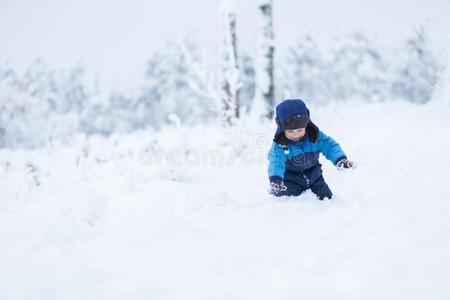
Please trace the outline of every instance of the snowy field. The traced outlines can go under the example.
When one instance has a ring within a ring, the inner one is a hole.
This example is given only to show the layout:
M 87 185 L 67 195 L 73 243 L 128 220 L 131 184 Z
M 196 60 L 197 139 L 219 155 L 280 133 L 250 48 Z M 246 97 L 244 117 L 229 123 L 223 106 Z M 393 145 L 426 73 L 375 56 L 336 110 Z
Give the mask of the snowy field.
M 0 299 L 338 299 L 449 299 L 448 272 L 450 268 L 450 188 L 449 184 L 450 150 L 450 109 L 431 104 L 424 106 L 398 102 L 381 104 L 336 104 L 312 110 L 312 118 L 321 129 L 339 142 L 350 158 L 359 163 L 356 170 L 341 173 L 322 157 L 325 178 L 335 194 L 333 201 L 319 202 L 310 191 L 298 197 L 276 199 L 267 194 L 266 155 L 274 129 L 274 123 L 255 127 L 243 122 L 231 130 L 208 126 L 186 128 L 173 125 L 158 132 L 148 131 L 126 136 L 87 139 L 82 137 L 52 144 L 44 149 L 30 150 L 0 150 Z

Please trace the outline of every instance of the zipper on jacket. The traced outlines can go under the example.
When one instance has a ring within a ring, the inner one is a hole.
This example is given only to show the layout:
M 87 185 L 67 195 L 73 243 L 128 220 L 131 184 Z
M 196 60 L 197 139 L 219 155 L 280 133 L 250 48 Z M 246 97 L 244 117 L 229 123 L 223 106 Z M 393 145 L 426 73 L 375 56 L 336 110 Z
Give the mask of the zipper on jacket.
M 303 153 L 304 166 L 304 170 L 306 170 L 306 154 L 305 152 L 302 144 L 300 144 L 301 149 Z M 303 177 L 306 179 L 307 187 L 309 187 L 309 180 L 305 174 L 303 174 Z
M 303 176 L 306 180 L 308 188 L 309 186 L 309 180 L 304 173 Z

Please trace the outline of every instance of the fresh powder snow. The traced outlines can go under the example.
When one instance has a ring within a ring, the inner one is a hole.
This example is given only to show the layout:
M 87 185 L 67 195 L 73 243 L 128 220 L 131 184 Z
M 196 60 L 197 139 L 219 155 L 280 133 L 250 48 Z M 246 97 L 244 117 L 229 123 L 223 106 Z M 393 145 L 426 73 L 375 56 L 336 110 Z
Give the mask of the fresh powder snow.
M 81 136 L 68 142 L 57 142 L 35 150 L 0 150 L 1 197 L 0 202 L 0 299 L 344 299 L 446 299 L 450 294 L 446 276 L 450 267 L 449 176 L 450 157 L 449 107 L 436 104 L 418 105 L 401 102 L 372 104 L 333 104 L 311 109 L 312 118 L 321 129 L 338 140 L 349 157 L 358 163 L 358 169 L 342 173 L 322 157 L 324 175 L 335 195 L 332 201 L 320 201 L 309 191 L 298 197 L 275 198 L 267 194 L 268 185 L 266 156 L 275 125 L 270 123 L 248 129 L 245 120 L 230 128 L 207 126 L 168 126 L 157 132 L 149 130 L 129 135 L 116 135 L 106 138 Z

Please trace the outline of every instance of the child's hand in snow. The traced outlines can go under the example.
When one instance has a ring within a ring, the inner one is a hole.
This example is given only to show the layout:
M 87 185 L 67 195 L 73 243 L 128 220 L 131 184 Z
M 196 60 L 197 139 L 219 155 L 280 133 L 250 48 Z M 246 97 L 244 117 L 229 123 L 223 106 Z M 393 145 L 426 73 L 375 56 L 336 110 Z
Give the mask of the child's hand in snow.
M 348 160 L 344 158 L 340 160 L 336 163 L 336 165 L 337 169 L 341 171 L 348 169 L 352 169 L 356 168 L 356 163 L 352 161 Z
M 283 183 L 271 182 L 270 185 L 270 189 L 268 191 L 269 194 L 277 195 L 278 193 L 282 191 L 286 191 L 287 189 L 287 188 Z

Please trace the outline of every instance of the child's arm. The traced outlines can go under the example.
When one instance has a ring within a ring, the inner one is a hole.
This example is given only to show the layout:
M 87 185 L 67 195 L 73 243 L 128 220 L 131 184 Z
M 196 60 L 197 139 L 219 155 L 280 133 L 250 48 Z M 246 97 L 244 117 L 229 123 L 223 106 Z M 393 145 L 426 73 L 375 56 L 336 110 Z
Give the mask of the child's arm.
M 319 150 L 323 155 L 335 165 L 336 165 L 336 163 L 342 159 L 347 159 L 346 155 L 337 142 L 332 138 L 328 136 L 321 131 L 320 130 L 318 140 Z
M 285 170 L 286 160 L 286 155 L 282 147 L 275 143 L 272 143 L 271 149 L 269 150 L 268 157 L 269 163 L 268 170 L 268 174 L 270 182 L 282 183 L 280 182 L 282 182 Z

